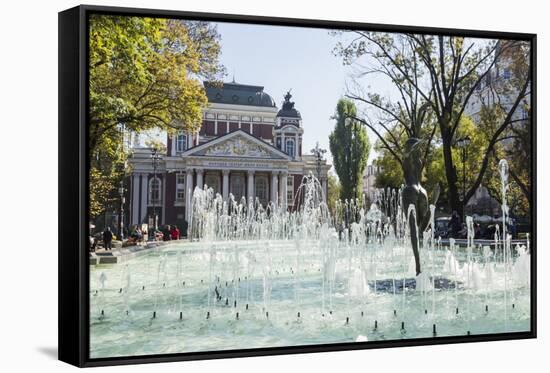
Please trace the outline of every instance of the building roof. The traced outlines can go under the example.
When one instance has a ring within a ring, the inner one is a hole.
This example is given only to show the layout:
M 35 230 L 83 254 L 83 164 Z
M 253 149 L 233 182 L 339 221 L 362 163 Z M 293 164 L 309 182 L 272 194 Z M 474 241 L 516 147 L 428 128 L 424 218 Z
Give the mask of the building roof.
M 301 115 L 299 111 L 294 108 L 295 103 L 291 101 L 290 100 L 292 96 L 289 90 L 285 96 L 284 95 L 285 100 L 283 103 L 282 107 L 277 114 L 277 117 L 296 118 L 301 119 Z
M 221 83 L 205 81 L 204 86 L 209 103 L 215 103 L 239 105 L 257 106 L 264 107 L 276 107 L 275 102 L 271 96 L 265 92 L 263 86 L 248 85 L 232 82 L 228 83 L 228 82 Z

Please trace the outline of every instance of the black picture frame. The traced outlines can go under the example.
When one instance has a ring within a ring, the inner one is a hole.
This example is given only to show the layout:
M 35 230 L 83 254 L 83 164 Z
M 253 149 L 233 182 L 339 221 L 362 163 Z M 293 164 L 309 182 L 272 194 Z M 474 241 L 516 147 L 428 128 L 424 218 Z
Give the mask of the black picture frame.
M 536 210 L 537 192 L 536 157 L 537 109 L 536 48 L 537 34 L 390 25 L 306 19 L 283 18 L 146 9 L 82 5 L 59 13 L 59 33 L 58 37 L 59 75 L 59 198 L 58 301 L 59 311 L 58 322 L 59 360 L 81 367 L 226 358 L 351 350 L 505 340 L 536 338 L 537 327 L 536 268 L 537 244 Z M 365 29 L 376 31 L 455 35 L 484 38 L 523 40 L 531 43 L 532 94 L 532 179 L 533 207 L 531 212 L 533 249 L 531 253 L 531 331 L 525 332 L 397 340 L 249 349 L 243 350 L 217 351 L 90 359 L 89 354 L 89 265 L 87 229 L 88 225 L 88 145 L 87 141 L 88 101 L 88 16 L 94 13 L 154 17 L 179 18 L 212 21 L 227 21 L 246 24 L 253 24 L 345 29 Z

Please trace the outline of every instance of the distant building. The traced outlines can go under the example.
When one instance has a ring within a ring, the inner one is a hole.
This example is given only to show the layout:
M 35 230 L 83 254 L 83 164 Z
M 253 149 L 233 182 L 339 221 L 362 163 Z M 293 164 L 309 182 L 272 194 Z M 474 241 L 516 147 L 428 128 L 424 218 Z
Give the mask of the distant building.
M 377 192 L 376 183 L 376 178 L 380 171 L 379 166 L 373 164 L 369 164 L 366 168 L 363 174 L 362 181 L 362 192 L 368 199 L 370 203 L 376 200 L 376 190 Z
M 158 164 L 158 170 L 154 172 L 150 148 L 140 145 L 135 146 L 130 162 L 132 170 L 128 201 L 130 224 L 150 223 L 155 210 L 159 225 L 168 224 L 180 225 L 190 221 L 193 189 L 206 185 L 227 200 L 231 193 L 237 201 L 244 198 L 248 201 L 257 199 L 265 206 L 271 201 L 290 209 L 296 208 L 295 197 L 304 175 L 318 174 L 317 161 L 313 155 L 305 155 L 302 148 L 304 131 L 300 112 L 296 109 L 290 93 L 285 94 L 281 110 L 277 108 L 275 101 L 261 86 L 232 83 L 216 84 L 205 82 L 204 86 L 209 103 L 203 114 L 202 127 L 196 132 L 180 131 L 172 136 L 166 135 L 167 150 Z M 327 195 L 327 173 L 330 167 L 323 159 L 320 169 L 320 181 Z

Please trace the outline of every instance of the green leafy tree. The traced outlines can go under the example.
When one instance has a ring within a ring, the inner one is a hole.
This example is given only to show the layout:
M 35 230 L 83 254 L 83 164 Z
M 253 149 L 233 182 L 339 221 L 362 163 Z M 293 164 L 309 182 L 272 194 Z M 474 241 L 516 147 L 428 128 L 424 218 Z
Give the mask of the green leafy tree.
M 456 166 L 456 172 L 459 177 L 458 186 L 459 193 L 469 190 L 475 181 L 480 162 L 482 162 L 484 154 L 483 152 L 489 141 L 490 131 L 482 131 L 479 127 L 471 118 L 463 116 L 457 135 L 459 138 L 470 137 L 470 143 L 464 154 L 462 149 L 455 146 L 452 150 L 453 161 Z M 422 177 L 422 184 L 428 193 L 430 202 L 434 201 L 436 188 L 439 186 L 440 192 L 438 204 L 450 212 L 449 205 L 449 187 L 446 176 L 443 148 L 440 142 L 434 142 L 424 161 L 424 167 Z M 403 171 L 394 156 L 390 153 L 377 141 L 375 148 L 380 155 L 375 163 L 381 168 L 376 180 L 377 186 L 399 188 L 403 182 Z M 464 171 L 466 176 L 465 185 L 463 179 Z M 467 156 L 463 164 L 463 155 Z
M 397 91 L 398 100 L 380 100 L 378 96 L 363 92 L 363 83 L 356 81 L 356 92 L 351 95 L 355 99 L 386 114 L 389 118 L 376 124 L 387 133 L 392 133 L 391 129 L 406 113 L 410 120 L 414 119 L 413 111 L 419 101 L 428 104 L 439 131 L 439 140 L 443 154 L 445 174 L 447 181 L 450 208 L 461 212 L 462 208 L 460 181 L 453 151 L 462 118 L 479 90 L 487 92 L 484 88 L 498 70 L 499 61 L 512 57 L 516 66 L 511 84 L 512 89 L 490 84 L 489 94 L 509 103 L 501 106 L 505 114 L 491 133 L 486 148 L 482 150 L 483 157 L 476 168 L 474 179 L 466 193 L 465 201 L 469 200 L 481 184 L 496 144 L 513 122 L 516 113 L 522 101 L 528 97 L 530 84 L 528 43 L 516 41 L 488 41 L 461 37 L 408 34 L 396 34 L 355 30 L 339 33 L 350 37 L 338 43 L 334 53 L 343 58 L 344 63 L 357 65 L 359 77 L 376 75 L 389 81 Z M 383 143 L 388 142 L 383 132 L 366 120 Z M 387 150 L 398 154 L 392 149 L 395 144 L 388 143 Z
M 502 200 L 501 181 L 498 165 L 501 159 L 507 159 L 509 168 L 509 187 L 507 193 L 507 202 L 511 212 L 516 217 L 523 217 L 530 221 L 530 212 L 532 208 L 532 189 L 531 182 L 532 178 L 531 157 L 531 132 L 532 128 L 529 116 L 517 120 L 519 121 L 513 124 L 496 145 L 488 165 L 484 181 L 484 184 L 493 198 L 500 202 Z M 504 114 L 497 105 L 492 107 L 484 107 L 481 112 L 481 123 L 485 126 L 494 126 L 494 123 L 499 121 L 498 117 Z M 524 112 L 528 114 L 527 107 Z
M 110 198 L 123 176 L 125 169 L 126 153 L 123 147 L 123 134 L 130 132 L 138 133 L 153 129 L 172 131 L 179 129 L 196 130 L 201 124 L 202 109 L 207 105 L 207 99 L 200 78 L 215 80 L 224 75 L 224 69 L 219 63 L 220 48 L 219 41 L 220 37 L 213 23 L 140 17 L 125 17 L 105 15 L 91 15 L 90 20 L 90 54 L 89 63 L 90 111 L 89 144 L 91 164 L 90 182 L 98 184 L 91 186 L 90 202 L 93 207 L 90 212 L 92 217 L 98 216 L 109 206 Z
M 350 100 L 341 98 L 338 102 L 334 118 L 336 121 L 335 127 L 329 138 L 330 148 L 334 163 L 334 167 L 339 178 L 341 187 L 340 196 L 342 199 L 361 198 L 360 188 L 362 181 L 362 175 L 367 163 L 370 150 L 370 145 L 366 129 L 362 126 L 360 122 L 354 119 L 357 115 L 355 104 Z
M 339 181 L 336 175 L 329 171 L 328 178 L 328 188 L 327 203 L 330 210 L 333 216 L 336 209 L 336 203 L 340 197 L 341 190 L 341 186 Z

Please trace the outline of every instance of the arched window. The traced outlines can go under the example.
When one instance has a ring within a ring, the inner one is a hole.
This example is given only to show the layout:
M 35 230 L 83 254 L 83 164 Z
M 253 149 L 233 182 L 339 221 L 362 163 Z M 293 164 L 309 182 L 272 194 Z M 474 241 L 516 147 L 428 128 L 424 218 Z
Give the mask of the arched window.
M 158 204 L 160 203 L 162 199 L 161 190 L 161 181 L 158 177 L 154 177 L 149 180 L 149 204 Z
M 231 179 L 230 184 L 230 192 L 234 197 L 237 202 L 241 201 L 240 200 L 244 195 L 244 179 L 243 175 L 236 174 L 236 175 L 231 174 L 230 179 Z
M 268 192 L 267 183 L 268 185 L 267 177 L 263 176 L 256 176 L 255 181 L 255 192 L 256 196 L 259 200 L 262 205 L 266 206 L 268 201 Z
M 295 157 L 295 140 L 291 138 L 285 140 L 285 149 L 287 154 L 293 158 Z
M 181 131 L 177 133 L 176 140 L 176 153 L 180 153 L 185 151 L 187 148 L 187 135 Z

